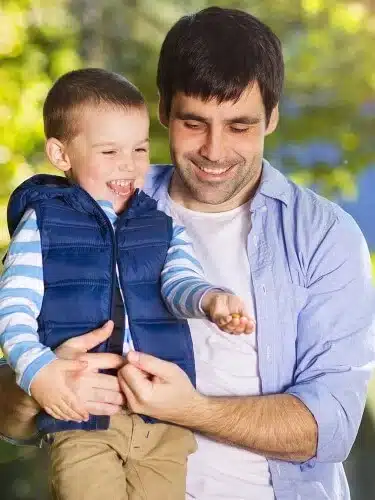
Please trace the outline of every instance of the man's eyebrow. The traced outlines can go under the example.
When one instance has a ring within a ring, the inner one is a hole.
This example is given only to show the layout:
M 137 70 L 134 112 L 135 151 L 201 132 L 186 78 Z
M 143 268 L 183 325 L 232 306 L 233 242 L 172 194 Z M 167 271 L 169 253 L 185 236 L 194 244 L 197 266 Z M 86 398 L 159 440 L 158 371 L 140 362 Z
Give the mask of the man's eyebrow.
M 258 116 L 253 116 L 241 115 L 243 116 L 238 116 L 224 121 L 228 124 L 233 124 L 237 123 L 240 124 L 253 125 L 257 124 L 261 122 L 261 118 Z
M 207 123 L 208 121 L 207 119 L 199 115 L 192 112 L 177 111 L 174 116 L 178 119 L 183 120 L 189 120 L 202 122 Z
M 261 122 L 261 118 L 258 116 L 253 116 L 243 115 L 235 117 L 225 120 L 225 124 L 233 124 L 235 123 L 249 125 L 253 125 L 257 124 Z M 182 120 L 189 120 L 207 123 L 209 122 L 209 119 L 192 112 L 177 111 L 175 114 L 175 118 Z

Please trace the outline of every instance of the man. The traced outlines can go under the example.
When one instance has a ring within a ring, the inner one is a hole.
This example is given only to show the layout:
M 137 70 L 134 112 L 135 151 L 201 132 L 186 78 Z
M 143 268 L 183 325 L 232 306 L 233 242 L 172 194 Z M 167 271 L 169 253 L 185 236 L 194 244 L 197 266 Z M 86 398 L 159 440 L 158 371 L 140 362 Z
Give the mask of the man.
M 363 236 L 350 216 L 335 205 L 290 182 L 262 159 L 264 138 L 275 130 L 278 120 L 278 107 L 283 81 L 283 62 L 279 41 L 269 28 L 253 17 L 241 11 L 211 8 L 181 19 L 172 27 L 162 46 L 158 70 L 161 122 L 168 127 L 173 167 L 155 167 L 145 189 L 158 200 L 159 206 L 186 225 L 208 278 L 244 297 L 249 310 L 256 312 L 257 332 L 248 338 L 222 335 L 202 320 L 191 321 L 197 372 L 197 391 L 175 365 L 144 355 L 130 352 L 127 364 L 119 371 L 119 381 L 131 410 L 197 430 L 198 450 L 189 461 L 187 499 L 348 499 L 349 492 L 341 463 L 351 450 L 361 418 L 373 360 L 373 326 L 374 297 L 368 251 Z M 89 371 L 77 381 L 77 393 L 97 411 L 113 412 L 121 403 L 117 385 Z M 20 437 L 30 431 L 30 402 L 21 398 L 3 368 L 2 401 L 7 398 L 9 410 L 0 421 L 4 434 Z M 95 344 L 95 340 L 109 335 L 110 326 L 61 347 L 60 357 L 73 357 Z M 120 366 L 120 359 L 90 354 L 83 356 L 94 367 Z M 9 414 L 18 417 L 11 427 Z

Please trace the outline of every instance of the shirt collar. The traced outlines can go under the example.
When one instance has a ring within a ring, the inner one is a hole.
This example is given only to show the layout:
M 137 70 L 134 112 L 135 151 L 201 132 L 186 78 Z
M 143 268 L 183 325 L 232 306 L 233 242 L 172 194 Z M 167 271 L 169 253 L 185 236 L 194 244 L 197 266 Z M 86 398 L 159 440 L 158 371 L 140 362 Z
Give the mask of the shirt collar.
M 265 204 L 263 197 L 273 198 L 282 202 L 286 205 L 288 205 L 290 190 L 290 184 L 286 177 L 279 171 L 273 167 L 271 165 L 268 161 L 263 159 L 262 172 L 260 184 L 252 202 L 251 207 L 252 210 L 256 209 Z

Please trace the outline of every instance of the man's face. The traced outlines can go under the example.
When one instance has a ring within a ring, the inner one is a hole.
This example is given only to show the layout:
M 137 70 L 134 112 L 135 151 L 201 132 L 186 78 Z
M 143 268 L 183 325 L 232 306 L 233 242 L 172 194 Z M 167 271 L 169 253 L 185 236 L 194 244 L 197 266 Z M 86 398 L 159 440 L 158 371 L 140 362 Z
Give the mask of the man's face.
M 229 101 L 220 103 L 215 99 L 204 101 L 200 98 L 188 96 L 180 92 L 175 94 L 172 100 L 170 117 L 168 121 L 171 156 L 177 170 L 171 184 L 171 197 L 188 208 L 199 211 L 213 211 L 217 212 L 232 209 L 246 202 L 251 196 L 260 178 L 265 136 L 273 131 L 277 124 L 278 113 L 276 107 L 267 126 L 263 102 L 258 85 L 255 83 L 247 88 L 237 102 Z
M 103 105 L 96 108 L 88 108 L 83 110 L 79 119 L 80 130 L 77 136 L 67 145 L 66 150 L 70 160 L 69 175 L 96 200 L 106 200 L 111 202 L 116 213 L 123 211 L 135 188 L 143 186 L 144 179 L 149 167 L 149 146 L 148 142 L 149 124 L 149 117 L 145 107 L 125 109 L 105 106 Z

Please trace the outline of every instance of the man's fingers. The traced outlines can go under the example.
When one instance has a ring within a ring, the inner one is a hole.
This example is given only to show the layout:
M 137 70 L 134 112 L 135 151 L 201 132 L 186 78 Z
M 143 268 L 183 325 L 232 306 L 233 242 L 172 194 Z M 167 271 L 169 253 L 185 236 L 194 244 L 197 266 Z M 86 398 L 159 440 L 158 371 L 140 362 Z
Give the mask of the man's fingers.
M 116 354 L 110 353 L 88 353 L 80 355 L 79 360 L 87 362 L 87 369 L 90 371 L 96 371 L 106 369 L 118 369 L 122 367 L 125 363 L 125 359 L 121 356 Z
M 126 399 L 130 397 L 126 389 L 127 386 L 135 395 L 139 395 L 147 391 L 152 382 L 148 379 L 143 370 L 131 364 L 127 364 L 124 368 L 122 368 L 119 374 L 119 378 L 120 386 L 125 395 Z
M 113 330 L 114 324 L 111 319 L 100 328 L 94 330 L 85 334 L 70 339 L 63 344 L 73 349 L 84 352 L 86 352 L 92 349 L 108 339 L 111 334 Z
M 127 361 L 144 372 L 148 374 L 153 375 L 158 377 L 162 380 L 166 380 L 170 378 L 174 374 L 176 369 L 176 365 L 170 362 L 165 361 L 148 354 L 135 351 L 130 351 L 127 355 Z M 126 364 L 120 372 L 121 373 L 128 368 Z M 137 377 L 141 377 L 144 382 L 144 378 L 143 374 L 138 374 Z

